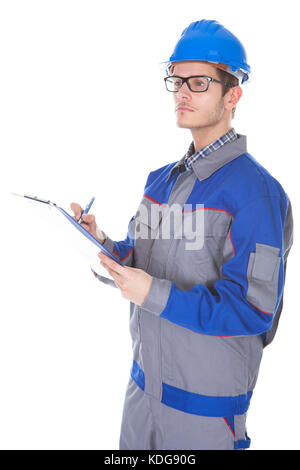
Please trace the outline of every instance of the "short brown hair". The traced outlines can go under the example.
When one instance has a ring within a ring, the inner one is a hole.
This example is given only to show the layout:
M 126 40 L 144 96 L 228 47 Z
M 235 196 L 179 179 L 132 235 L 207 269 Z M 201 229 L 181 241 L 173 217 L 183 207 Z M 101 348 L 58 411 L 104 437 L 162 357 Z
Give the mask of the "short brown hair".
M 218 78 L 223 82 L 229 85 L 234 86 L 238 86 L 239 84 L 239 79 L 233 75 L 223 70 L 218 67 L 216 67 Z M 222 96 L 223 96 L 227 93 L 229 89 L 227 86 L 222 84 Z M 234 118 L 236 107 L 232 108 L 232 118 Z

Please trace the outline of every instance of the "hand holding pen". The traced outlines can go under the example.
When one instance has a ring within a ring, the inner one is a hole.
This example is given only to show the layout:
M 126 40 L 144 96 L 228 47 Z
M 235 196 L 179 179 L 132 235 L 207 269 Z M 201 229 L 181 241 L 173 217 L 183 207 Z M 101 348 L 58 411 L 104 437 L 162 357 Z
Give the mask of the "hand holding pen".
M 83 214 L 87 214 L 89 211 L 95 199 L 95 197 L 93 197 L 89 203 L 88 203 L 86 207 L 81 213 L 80 217 L 78 221 L 79 225 L 82 221 L 82 216 Z
M 95 199 L 94 196 L 84 209 L 77 203 L 71 203 L 70 206 L 74 214 L 74 218 L 77 222 L 97 239 L 98 239 L 101 244 L 105 240 L 103 232 L 97 227 L 96 220 L 94 215 L 88 213 Z

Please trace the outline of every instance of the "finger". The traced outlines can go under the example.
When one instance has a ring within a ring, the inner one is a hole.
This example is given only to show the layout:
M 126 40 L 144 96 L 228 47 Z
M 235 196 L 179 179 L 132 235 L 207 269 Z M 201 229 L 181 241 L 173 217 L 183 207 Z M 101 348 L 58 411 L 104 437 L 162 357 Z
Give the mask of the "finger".
M 125 271 L 125 267 L 124 267 L 120 265 L 108 256 L 101 252 L 98 256 L 99 256 L 99 258 L 105 262 L 108 266 L 121 275 L 124 275 Z
M 121 289 L 120 277 L 121 276 L 112 269 L 105 265 L 105 263 L 102 263 L 101 261 L 101 263 L 108 272 L 111 275 L 115 282 L 117 286 L 117 287 Z
M 110 272 L 114 273 L 115 276 L 119 276 L 118 277 L 120 280 L 124 277 L 112 268 L 106 263 L 102 261 L 100 261 L 100 264 L 106 269 Z
M 90 225 L 88 225 L 86 224 L 81 222 L 81 224 L 80 225 L 85 229 L 88 231 L 92 230 L 90 229 Z
M 107 262 L 110 258 L 109 256 L 104 253 L 105 252 L 100 251 L 98 254 L 98 256 L 100 259 L 101 260 L 105 262 Z
M 72 202 L 70 205 L 71 208 L 74 214 L 74 216 L 76 219 L 77 220 L 79 219 L 83 211 L 83 208 L 77 203 Z
M 85 223 L 90 224 L 95 222 L 95 215 L 91 214 L 82 214 L 82 219 Z

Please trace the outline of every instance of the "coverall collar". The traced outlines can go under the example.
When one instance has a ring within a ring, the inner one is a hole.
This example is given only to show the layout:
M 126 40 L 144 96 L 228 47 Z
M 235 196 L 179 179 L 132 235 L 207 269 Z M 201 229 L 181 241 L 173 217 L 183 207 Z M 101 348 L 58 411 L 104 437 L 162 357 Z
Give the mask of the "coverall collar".
M 238 138 L 234 141 L 230 142 L 218 149 L 212 152 L 207 156 L 202 157 L 197 159 L 196 161 L 192 163 L 192 169 L 200 181 L 204 180 L 213 174 L 217 170 L 229 162 L 241 155 L 247 152 L 247 141 L 246 136 L 241 134 L 237 134 Z M 184 157 L 176 163 L 172 168 L 169 173 L 165 181 L 168 182 L 171 177 L 176 170 L 179 165 L 184 162 Z

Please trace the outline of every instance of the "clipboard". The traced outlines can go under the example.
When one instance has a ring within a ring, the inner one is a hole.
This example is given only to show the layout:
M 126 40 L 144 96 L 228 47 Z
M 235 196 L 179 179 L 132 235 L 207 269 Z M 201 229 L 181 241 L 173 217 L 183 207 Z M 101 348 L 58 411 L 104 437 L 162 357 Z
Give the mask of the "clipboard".
M 41 204 L 44 204 L 59 211 L 72 225 L 76 229 L 85 237 L 98 248 L 108 256 L 120 265 L 123 266 L 123 263 L 106 248 L 92 235 L 73 218 L 69 213 L 52 201 L 40 198 L 28 194 L 20 195 L 22 194 L 11 193 L 12 195 L 27 199 L 31 201 L 34 201 Z

